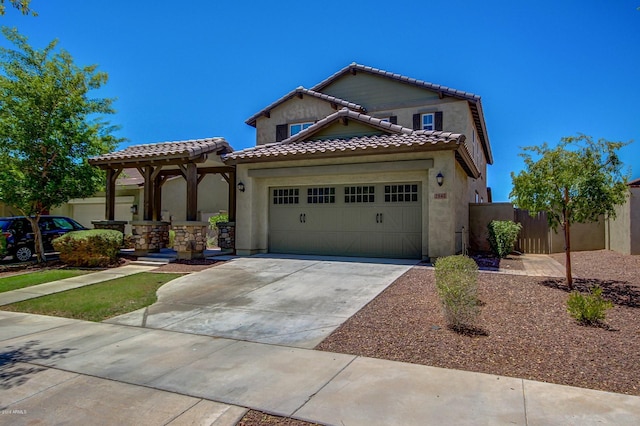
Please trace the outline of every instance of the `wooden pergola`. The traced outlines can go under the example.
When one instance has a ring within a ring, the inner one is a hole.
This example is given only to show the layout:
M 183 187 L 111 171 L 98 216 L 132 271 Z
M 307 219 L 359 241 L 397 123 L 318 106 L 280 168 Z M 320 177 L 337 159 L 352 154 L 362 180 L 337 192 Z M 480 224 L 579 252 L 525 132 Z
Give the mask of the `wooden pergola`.
M 132 146 L 123 150 L 91 158 L 89 163 L 106 171 L 106 194 L 105 221 L 114 221 L 115 213 L 116 181 L 125 168 L 136 168 L 144 178 L 144 188 L 143 221 L 157 221 L 161 220 L 162 186 L 170 177 L 181 176 L 186 180 L 186 221 L 197 221 L 198 185 L 207 174 L 220 174 L 229 185 L 228 208 L 229 222 L 235 221 L 235 190 L 236 182 L 234 166 L 225 166 L 217 157 L 233 150 L 223 138 L 211 138 L 194 140 Z

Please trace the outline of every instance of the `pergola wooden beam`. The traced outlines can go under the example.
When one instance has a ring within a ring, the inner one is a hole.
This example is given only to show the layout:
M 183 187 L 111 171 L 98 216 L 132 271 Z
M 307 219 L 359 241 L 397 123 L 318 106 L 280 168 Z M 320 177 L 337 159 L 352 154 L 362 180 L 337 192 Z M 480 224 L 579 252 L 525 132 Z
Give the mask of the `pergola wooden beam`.
M 106 199 L 105 210 L 105 218 L 108 220 L 113 221 L 115 217 L 115 193 L 116 181 L 118 177 L 121 173 L 123 169 L 122 168 L 110 169 L 112 168 L 106 170 L 106 188 L 105 195 Z

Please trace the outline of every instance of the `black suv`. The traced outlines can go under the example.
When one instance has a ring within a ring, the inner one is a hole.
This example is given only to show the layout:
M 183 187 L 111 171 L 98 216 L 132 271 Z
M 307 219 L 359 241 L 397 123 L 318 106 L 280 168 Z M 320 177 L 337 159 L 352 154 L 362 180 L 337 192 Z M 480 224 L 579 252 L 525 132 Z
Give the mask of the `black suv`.
M 7 245 L 7 252 L 17 260 L 22 261 L 29 261 L 35 252 L 34 245 L 34 235 L 29 220 L 23 216 L 16 216 L 14 217 L 0 217 L 0 230 L 6 239 Z M 44 215 L 40 217 L 39 224 L 43 240 L 45 252 L 54 251 L 52 244 L 52 240 L 68 232 L 88 229 L 83 226 L 74 220 L 66 217 L 58 216 L 48 216 Z

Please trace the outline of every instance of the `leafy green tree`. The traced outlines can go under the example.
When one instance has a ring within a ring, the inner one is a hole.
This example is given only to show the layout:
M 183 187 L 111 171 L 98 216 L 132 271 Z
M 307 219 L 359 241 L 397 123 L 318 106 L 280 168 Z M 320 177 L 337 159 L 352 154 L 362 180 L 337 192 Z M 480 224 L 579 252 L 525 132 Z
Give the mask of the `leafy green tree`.
M 20 11 L 24 15 L 30 14 L 33 16 L 37 16 L 37 13 L 30 8 L 31 0 L 9 0 L 9 2 L 12 6 Z M 5 0 L 0 0 L 0 16 L 5 14 L 6 9 L 5 4 Z
M 27 43 L 27 39 L 16 30 L 3 27 L 2 32 L 17 49 L 0 48 L 0 200 L 13 207 L 29 218 L 35 233 L 35 247 L 39 262 L 45 260 L 41 235 L 38 224 L 41 215 L 71 199 L 92 196 L 104 183 L 102 172 L 88 164 L 87 158 L 112 151 L 120 140 L 112 134 L 117 128 L 102 119 L 102 115 L 113 113 L 112 105 L 113 99 L 90 98 L 88 93 L 106 84 L 108 74 L 97 71 L 97 65 L 81 67 L 75 65 L 70 54 L 63 50 L 56 51 L 57 40 L 52 42 L 42 50 L 35 50 Z
M 615 216 L 615 206 L 625 202 L 628 191 L 626 184 L 627 178 L 622 172 L 622 165 L 617 152 L 626 143 L 609 141 L 601 139 L 596 142 L 589 136 L 580 135 L 562 138 L 556 148 L 550 148 L 546 143 L 541 146 L 525 147 L 524 151 L 533 152 L 539 158 L 536 162 L 530 153 L 521 153 L 525 161 L 525 169 L 518 174 L 511 173 L 513 188 L 510 196 L 518 208 L 529 210 L 532 215 L 542 211 L 546 212 L 550 227 L 556 231 L 559 225 L 564 233 L 566 261 L 566 276 L 569 289 L 573 288 L 570 253 L 571 249 L 570 229 L 572 224 L 597 221 L 601 215 Z

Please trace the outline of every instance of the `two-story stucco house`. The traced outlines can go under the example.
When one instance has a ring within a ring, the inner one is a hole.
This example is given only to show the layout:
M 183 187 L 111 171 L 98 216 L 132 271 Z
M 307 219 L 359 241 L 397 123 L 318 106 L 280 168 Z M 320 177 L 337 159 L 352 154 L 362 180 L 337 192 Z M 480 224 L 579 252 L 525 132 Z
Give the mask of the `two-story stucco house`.
M 489 201 L 486 177 L 487 165 L 493 162 L 480 96 L 353 63 L 309 89 L 298 87 L 249 118 L 246 123 L 256 128 L 256 147 L 226 154 L 226 165 L 235 165 L 238 185 L 236 227 L 236 252 L 241 255 L 269 252 L 284 253 L 382 257 L 429 258 L 452 254 L 461 251 L 469 221 L 469 203 Z

